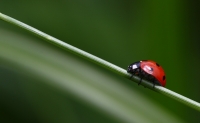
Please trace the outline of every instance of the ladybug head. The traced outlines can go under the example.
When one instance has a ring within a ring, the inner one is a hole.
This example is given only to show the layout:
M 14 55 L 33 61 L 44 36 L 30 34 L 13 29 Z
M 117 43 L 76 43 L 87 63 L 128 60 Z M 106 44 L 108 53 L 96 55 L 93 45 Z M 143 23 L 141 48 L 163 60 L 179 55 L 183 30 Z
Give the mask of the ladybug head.
M 127 71 L 129 74 L 132 70 L 132 66 L 130 65 L 129 65 Z
M 132 64 L 128 66 L 127 72 L 130 73 L 131 73 L 137 69 L 140 68 L 140 62 L 134 62 L 136 63 L 132 63 Z

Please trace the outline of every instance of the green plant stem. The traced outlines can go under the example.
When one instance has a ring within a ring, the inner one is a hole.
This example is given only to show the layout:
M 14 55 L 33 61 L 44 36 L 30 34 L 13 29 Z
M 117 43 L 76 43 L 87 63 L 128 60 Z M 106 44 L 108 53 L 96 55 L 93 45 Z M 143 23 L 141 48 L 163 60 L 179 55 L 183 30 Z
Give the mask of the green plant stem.
M 132 74 L 127 73 L 126 70 L 123 69 L 115 65 L 104 60 L 86 52 L 75 47 L 64 42 L 49 35 L 45 33 L 40 31 L 37 29 L 30 26 L 15 19 L 1 13 L 0 14 L 0 19 L 22 28 L 44 39 L 51 43 L 60 47 L 64 49 L 82 57 L 93 62 L 102 66 L 126 78 L 130 79 L 131 75 Z M 179 101 L 195 109 L 200 111 L 200 103 L 199 103 L 181 95 L 170 90 L 161 86 L 155 86 L 153 89 L 153 84 L 150 82 L 143 80 L 142 81 L 141 85 L 142 85 L 150 89 L 160 93 L 166 95 Z M 131 80 L 137 83 L 139 82 L 140 78 L 136 77 L 138 76 L 133 76 Z

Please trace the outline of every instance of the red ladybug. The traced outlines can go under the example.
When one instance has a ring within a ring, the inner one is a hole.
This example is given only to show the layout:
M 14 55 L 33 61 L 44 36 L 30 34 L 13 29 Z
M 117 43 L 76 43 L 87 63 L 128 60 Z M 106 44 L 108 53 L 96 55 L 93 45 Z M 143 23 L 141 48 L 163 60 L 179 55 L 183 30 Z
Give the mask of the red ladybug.
M 143 60 L 141 61 L 135 62 L 128 66 L 127 72 L 132 74 L 133 75 L 139 76 L 141 78 L 139 83 L 137 84 L 140 84 L 142 79 L 145 79 L 151 82 L 155 85 L 155 84 L 158 85 L 165 87 L 166 83 L 166 79 L 164 71 L 162 67 L 157 63 L 153 61 L 149 60 Z

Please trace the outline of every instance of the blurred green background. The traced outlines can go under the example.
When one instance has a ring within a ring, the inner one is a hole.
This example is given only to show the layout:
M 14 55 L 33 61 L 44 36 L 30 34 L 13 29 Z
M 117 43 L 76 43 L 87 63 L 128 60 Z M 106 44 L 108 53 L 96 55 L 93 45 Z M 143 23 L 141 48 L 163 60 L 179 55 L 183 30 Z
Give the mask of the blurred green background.
M 195 122 L 200 120 L 200 113 L 197 111 L 181 103 L 170 98 L 154 92 L 117 75 L 112 73 L 108 70 L 57 47 L 21 29 L 1 20 L 0 21 L 0 122 L 5 123 L 37 122 L 60 123 L 72 122 L 81 123 L 95 122 L 100 123 L 122 122 L 145 123 L 161 123 Z M 49 1 L 31 1 L 19 0 L 15 1 L 1 0 L 0 5 L 0 12 L 23 22 L 72 45 L 125 69 L 130 63 L 144 59 L 150 59 L 158 62 L 165 70 L 167 81 L 166 88 L 200 102 L 199 89 L 199 72 L 197 71 L 200 67 L 198 63 L 200 59 L 199 53 L 200 25 L 198 1 L 181 1 L 177 0 L 159 1 L 147 1 L 95 0 L 73 0 L 57 1 L 53 2 Z

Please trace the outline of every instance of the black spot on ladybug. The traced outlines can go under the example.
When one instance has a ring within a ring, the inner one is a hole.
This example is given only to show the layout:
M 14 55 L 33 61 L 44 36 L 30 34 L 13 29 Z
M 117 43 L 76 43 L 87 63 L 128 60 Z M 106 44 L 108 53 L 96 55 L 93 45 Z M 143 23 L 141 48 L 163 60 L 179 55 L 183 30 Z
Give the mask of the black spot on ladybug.
M 156 64 L 159 68 L 160 65 L 157 63 Z
M 153 71 L 153 68 L 151 68 L 151 71 Z
M 163 80 L 165 80 L 165 76 L 163 76 Z

